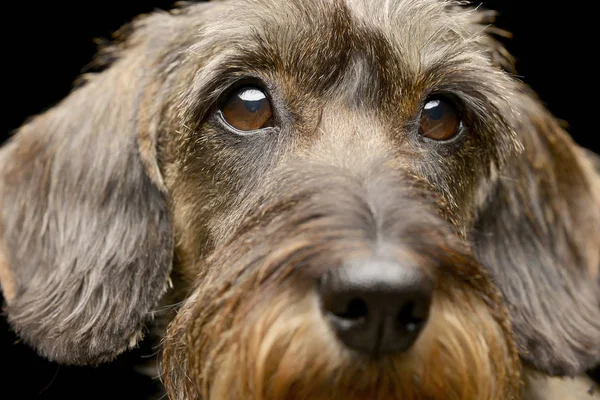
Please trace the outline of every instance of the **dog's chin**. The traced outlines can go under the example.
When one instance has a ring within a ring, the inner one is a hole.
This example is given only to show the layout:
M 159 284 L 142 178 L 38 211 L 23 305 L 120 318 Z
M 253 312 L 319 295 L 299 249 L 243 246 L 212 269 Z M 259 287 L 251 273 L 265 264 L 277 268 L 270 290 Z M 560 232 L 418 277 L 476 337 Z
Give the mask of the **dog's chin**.
M 490 314 L 488 305 L 468 291 L 455 290 L 451 293 L 438 293 L 434 301 L 429 322 L 412 348 L 403 353 L 376 359 L 350 350 L 343 345 L 324 321 L 317 301 L 308 296 L 266 296 L 270 304 L 253 303 L 251 299 L 225 319 L 214 319 L 205 312 L 183 312 L 174 323 L 177 329 L 172 329 L 166 344 L 166 385 L 175 400 L 183 393 L 187 396 L 212 400 L 233 399 L 289 400 L 319 399 L 406 399 L 455 400 L 462 399 L 499 400 L 518 398 L 519 366 L 513 347 L 506 339 L 505 330 Z M 177 337 L 177 331 L 184 335 Z

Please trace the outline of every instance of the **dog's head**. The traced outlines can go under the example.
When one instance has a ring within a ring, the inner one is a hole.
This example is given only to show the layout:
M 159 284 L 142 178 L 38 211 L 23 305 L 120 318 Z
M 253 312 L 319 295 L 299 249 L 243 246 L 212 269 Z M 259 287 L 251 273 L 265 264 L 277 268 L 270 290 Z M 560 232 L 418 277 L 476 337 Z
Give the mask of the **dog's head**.
M 173 397 L 306 398 L 408 396 L 412 398 L 518 398 L 520 359 L 535 369 L 551 375 L 577 375 L 600 361 L 600 292 L 598 283 L 600 256 L 600 181 L 591 156 L 576 146 L 529 91 L 500 68 L 510 66 L 510 57 L 486 32 L 490 14 L 439 0 L 277 2 L 248 0 L 190 4 L 171 13 L 157 13 L 137 19 L 125 37 L 101 52 L 100 60 L 113 60 L 103 72 L 90 76 L 60 104 L 25 124 L 0 152 L 0 275 L 9 321 L 22 338 L 47 358 L 72 365 L 104 362 L 136 344 L 168 288 L 183 303 L 166 336 L 166 378 Z M 363 321 L 388 302 L 401 322 L 397 332 L 380 322 L 365 329 Z M 374 286 L 387 292 L 383 300 L 363 291 Z

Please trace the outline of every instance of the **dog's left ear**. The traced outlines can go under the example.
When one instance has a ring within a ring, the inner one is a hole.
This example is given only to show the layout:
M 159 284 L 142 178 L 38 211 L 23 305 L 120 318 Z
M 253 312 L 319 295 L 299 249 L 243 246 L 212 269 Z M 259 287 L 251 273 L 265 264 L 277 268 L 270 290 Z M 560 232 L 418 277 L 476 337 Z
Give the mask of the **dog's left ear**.
M 600 179 L 598 157 L 577 146 L 552 116 L 533 95 L 523 90 L 511 105 L 518 108 L 519 119 L 514 124 L 525 151 L 510 157 L 485 186 L 474 229 L 474 249 L 480 261 L 491 270 L 505 298 L 512 317 L 514 330 L 522 358 L 538 370 L 553 375 L 577 375 L 600 363 Z

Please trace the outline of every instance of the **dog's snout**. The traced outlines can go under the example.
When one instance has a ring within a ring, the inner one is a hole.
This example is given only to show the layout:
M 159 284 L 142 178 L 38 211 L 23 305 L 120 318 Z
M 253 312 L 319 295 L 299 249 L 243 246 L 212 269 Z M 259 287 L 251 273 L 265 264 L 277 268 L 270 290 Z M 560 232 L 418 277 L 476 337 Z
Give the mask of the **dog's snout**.
M 433 291 L 433 283 L 422 269 L 412 266 L 408 267 L 396 262 L 381 260 L 367 260 L 360 262 L 353 262 L 332 270 L 322 277 L 319 287 L 319 292 L 323 311 L 341 341 L 350 348 L 377 357 L 381 355 L 404 352 L 414 344 L 428 319 Z

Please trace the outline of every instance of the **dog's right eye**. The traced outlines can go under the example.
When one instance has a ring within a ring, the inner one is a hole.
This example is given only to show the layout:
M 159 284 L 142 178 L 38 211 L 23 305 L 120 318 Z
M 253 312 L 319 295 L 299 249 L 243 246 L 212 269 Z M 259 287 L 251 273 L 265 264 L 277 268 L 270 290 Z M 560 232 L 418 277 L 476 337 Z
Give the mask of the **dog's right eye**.
M 235 91 L 228 96 L 221 107 L 221 114 L 225 122 L 235 129 L 240 131 L 247 132 L 261 129 L 272 126 L 273 117 L 273 113 L 270 101 L 265 92 L 258 87 L 250 86 L 245 86 Z

